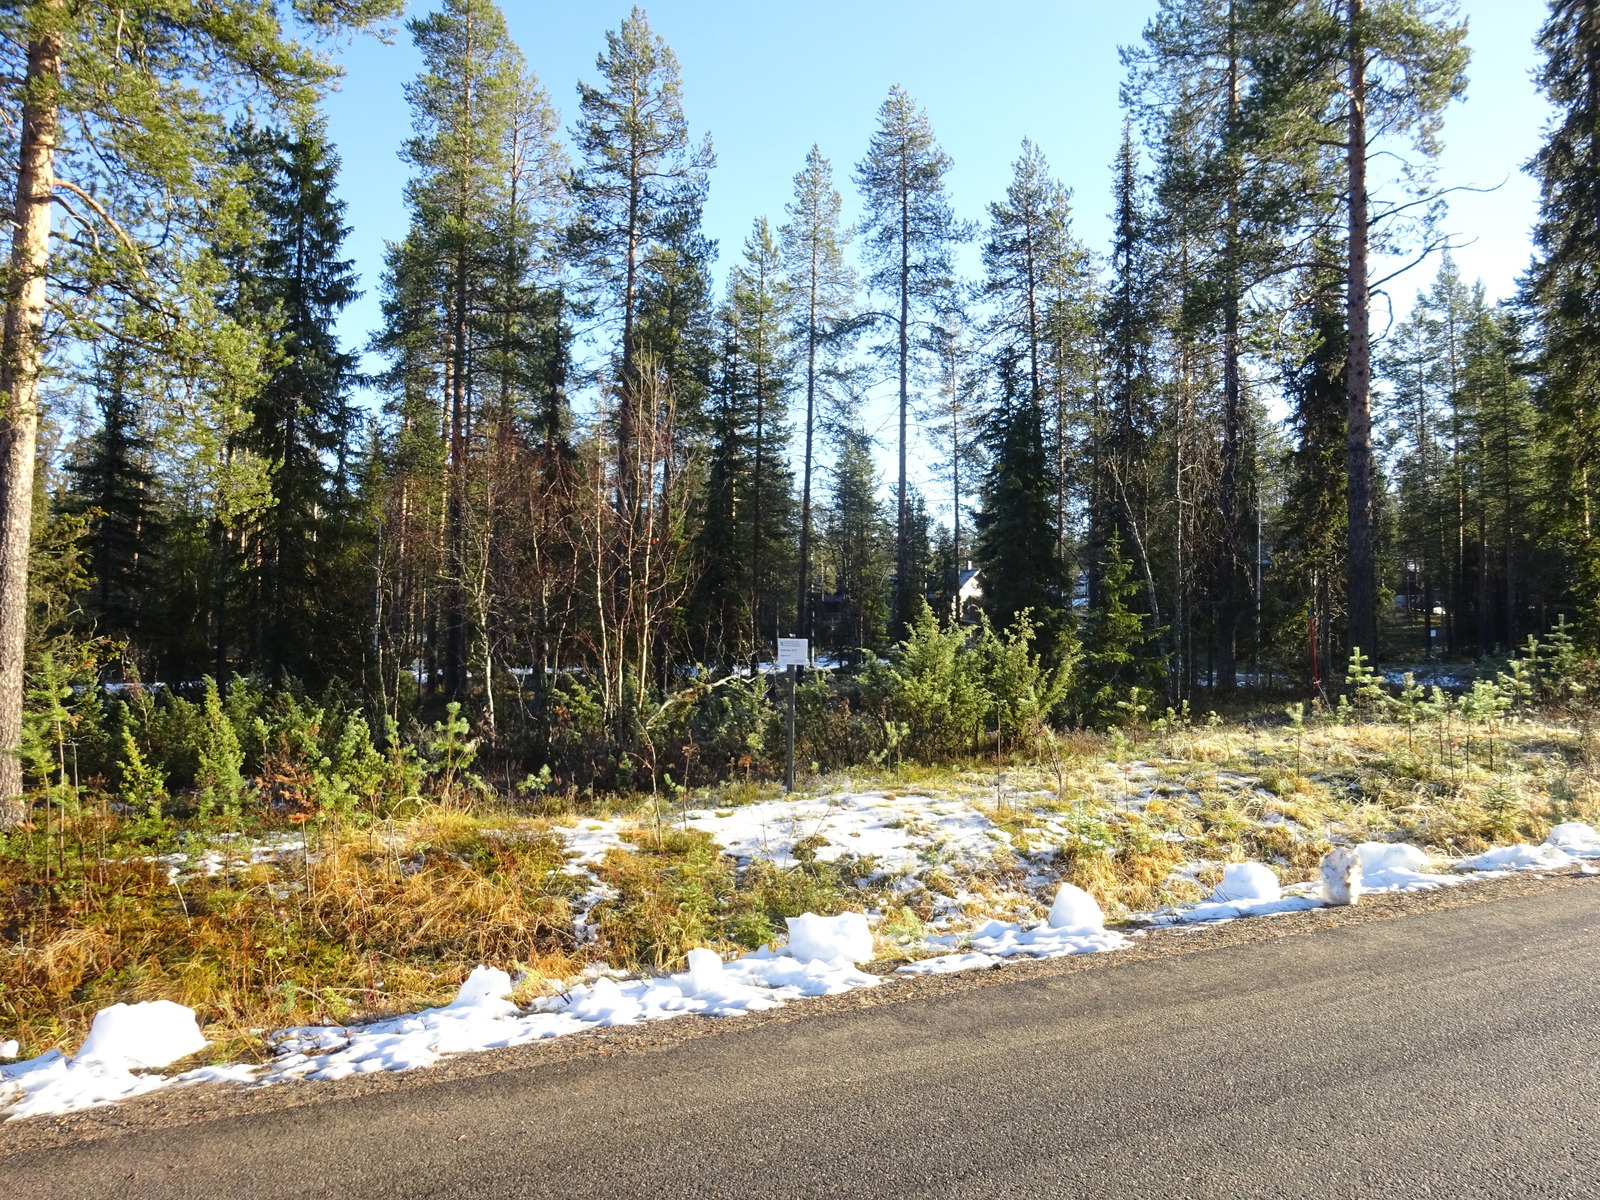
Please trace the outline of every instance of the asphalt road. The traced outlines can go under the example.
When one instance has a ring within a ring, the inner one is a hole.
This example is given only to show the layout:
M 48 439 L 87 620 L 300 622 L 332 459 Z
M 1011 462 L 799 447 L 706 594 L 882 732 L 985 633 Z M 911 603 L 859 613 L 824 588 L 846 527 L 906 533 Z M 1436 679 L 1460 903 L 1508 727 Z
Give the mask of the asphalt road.
M 1600 887 L 1578 887 L 1433 913 L 782 1023 L 676 1043 L 660 1051 L 564 1062 L 395 1091 L 14 1155 L 0 1161 L 0 1196 L 32 1199 L 104 1197 L 715 1197 L 1469 1197 L 1600 1196 Z

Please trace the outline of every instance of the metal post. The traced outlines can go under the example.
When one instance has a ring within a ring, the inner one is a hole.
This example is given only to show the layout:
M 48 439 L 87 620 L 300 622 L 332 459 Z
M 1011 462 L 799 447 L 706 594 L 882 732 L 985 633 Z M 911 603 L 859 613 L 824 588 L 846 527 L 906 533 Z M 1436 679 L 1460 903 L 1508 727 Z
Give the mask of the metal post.
M 792 664 L 787 667 L 789 680 L 788 715 L 787 727 L 788 737 L 787 760 L 785 780 L 785 792 L 792 793 L 794 789 L 794 757 L 797 667 Z

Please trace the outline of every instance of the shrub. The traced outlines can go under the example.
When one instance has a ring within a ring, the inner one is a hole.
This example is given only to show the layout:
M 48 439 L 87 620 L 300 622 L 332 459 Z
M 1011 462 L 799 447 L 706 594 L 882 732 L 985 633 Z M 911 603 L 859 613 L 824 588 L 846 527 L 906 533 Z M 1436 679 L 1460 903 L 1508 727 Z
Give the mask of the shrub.
M 992 699 L 983 682 L 980 657 L 969 646 L 967 636 L 960 628 L 941 629 L 926 603 L 920 604 L 905 641 L 897 647 L 891 662 L 870 665 L 864 686 L 878 701 L 888 731 L 890 721 L 905 724 L 904 752 L 921 761 L 933 762 L 971 752 L 992 706 Z

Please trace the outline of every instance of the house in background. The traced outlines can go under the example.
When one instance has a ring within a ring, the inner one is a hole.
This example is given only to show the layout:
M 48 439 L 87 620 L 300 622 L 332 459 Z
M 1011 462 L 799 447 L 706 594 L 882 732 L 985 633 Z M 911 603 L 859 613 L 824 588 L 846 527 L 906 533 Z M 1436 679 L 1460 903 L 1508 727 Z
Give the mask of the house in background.
M 952 616 L 960 623 L 975 623 L 978 619 L 983 593 L 980 578 L 980 572 L 968 559 L 964 566 L 957 570 L 952 600 Z

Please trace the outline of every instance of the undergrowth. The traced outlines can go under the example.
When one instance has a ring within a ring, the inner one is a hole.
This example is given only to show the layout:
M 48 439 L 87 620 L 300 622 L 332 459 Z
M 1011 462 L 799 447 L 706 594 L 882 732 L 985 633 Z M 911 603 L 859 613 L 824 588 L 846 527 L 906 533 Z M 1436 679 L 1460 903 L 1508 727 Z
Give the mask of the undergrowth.
M 500 798 L 472 778 L 467 746 L 436 744 L 425 765 L 387 762 L 353 734 L 354 749 L 376 781 L 450 772 L 449 786 L 397 801 L 353 790 L 348 803 L 301 803 L 303 791 L 328 785 L 292 779 L 287 755 L 261 755 L 280 775 L 237 787 L 236 768 L 196 762 L 197 788 L 211 777 L 215 797 L 132 806 L 104 789 L 36 805 L 33 823 L 0 836 L 0 1032 L 20 1038 L 25 1055 L 78 1043 L 95 1011 L 116 1001 L 168 998 L 197 1009 L 220 1058 L 248 1057 L 264 1030 L 301 1023 L 349 1022 L 443 1002 L 479 961 L 512 968 L 527 998 L 601 960 L 632 969 L 673 969 L 699 944 L 734 952 L 772 942 L 798 912 L 878 911 L 881 954 L 902 958 L 928 924 L 955 915 L 1040 916 L 1056 879 L 1083 885 L 1114 915 L 1197 898 L 1226 861 L 1250 858 L 1272 864 L 1286 882 L 1309 877 L 1331 840 L 1406 839 L 1455 856 L 1507 841 L 1540 839 L 1557 821 L 1600 819 L 1600 747 L 1587 710 L 1573 705 L 1509 710 L 1450 703 L 1408 719 L 1367 711 L 1265 713 L 1237 721 L 1164 720 L 1109 732 L 1060 735 L 1020 753 L 947 767 L 890 763 L 812 779 L 813 791 L 872 791 L 966 801 L 1011 839 L 982 867 L 931 859 L 914 878 L 886 879 L 870 860 L 820 861 L 815 844 L 796 846 L 798 865 L 738 864 L 678 819 L 687 808 L 728 809 L 774 797 L 772 785 L 746 780 L 695 791 L 601 799 L 527 791 Z M 637 849 L 609 851 L 588 876 L 572 867 L 556 826 L 603 816 L 622 823 L 621 838 Z

